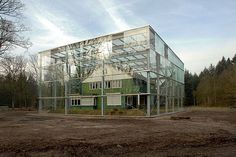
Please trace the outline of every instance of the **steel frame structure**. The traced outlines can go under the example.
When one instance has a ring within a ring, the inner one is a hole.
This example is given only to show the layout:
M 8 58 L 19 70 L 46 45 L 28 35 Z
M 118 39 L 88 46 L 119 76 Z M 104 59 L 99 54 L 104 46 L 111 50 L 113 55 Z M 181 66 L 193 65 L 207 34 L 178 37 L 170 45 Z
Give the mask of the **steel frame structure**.
M 65 114 L 67 114 L 70 107 L 70 98 L 74 96 L 80 97 L 84 97 L 88 96 L 101 98 L 101 115 L 105 115 L 105 107 L 104 102 L 107 95 L 106 89 L 104 88 L 107 78 L 115 78 L 120 76 L 127 75 L 137 78 L 142 81 L 145 87 L 144 92 L 140 93 L 140 91 L 129 93 L 120 93 L 120 95 L 130 95 L 137 96 L 137 103 L 140 104 L 140 95 L 145 95 L 145 115 L 148 116 L 159 115 L 164 113 L 175 112 L 181 110 L 183 106 L 184 88 L 184 64 L 171 49 L 154 30 L 151 26 L 145 26 L 143 27 L 137 28 L 121 32 L 98 37 L 59 47 L 41 52 L 38 54 L 39 76 L 38 80 L 39 86 L 39 111 L 42 111 L 46 106 L 50 106 L 51 109 L 56 110 L 59 103 L 63 104 Z M 101 81 L 101 86 L 100 93 L 96 95 L 92 94 L 83 95 L 84 90 L 83 82 L 89 78 Z M 121 73 L 106 73 L 106 67 L 111 67 Z M 92 75 L 98 68 L 102 69 L 101 73 L 96 75 L 97 76 Z M 127 87 L 126 91 L 130 91 Z

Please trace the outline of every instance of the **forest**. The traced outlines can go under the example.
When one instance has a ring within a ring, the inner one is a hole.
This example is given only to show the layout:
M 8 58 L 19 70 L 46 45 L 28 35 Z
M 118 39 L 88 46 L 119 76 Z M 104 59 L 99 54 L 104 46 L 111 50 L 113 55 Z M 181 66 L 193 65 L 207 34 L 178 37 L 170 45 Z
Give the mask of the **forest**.
M 187 70 L 185 70 L 185 106 L 197 105 L 208 106 L 222 106 L 226 107 L 235 106 L 236 104 L 236 53 L 232 59 L 223 57 L 222 58 L 216 65 L 212 65 L 212 63 L 208 68 L 204 68 L 198 76 L 195 72 L 194 74 L 190 72 Z
M 5 55 L 1 57 L 0 62 L 0 105 L 12 107 L 10 108 L 19 108 L 23 107 L 28 108 L 36 108 L 37 102 L 37 76 L 36 61 L 35 63 L 36 56 L 21 56 Z

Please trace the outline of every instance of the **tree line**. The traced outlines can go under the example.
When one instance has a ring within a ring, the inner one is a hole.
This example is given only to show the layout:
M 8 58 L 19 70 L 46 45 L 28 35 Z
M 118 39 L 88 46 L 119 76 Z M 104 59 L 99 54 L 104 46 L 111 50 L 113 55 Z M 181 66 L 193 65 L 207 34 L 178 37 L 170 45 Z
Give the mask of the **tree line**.
M 236 53 L 232 59 L 223 57 L 222 58 L 215 66 L 211 64 L 208 68 L 204 68 L 204 70 L 200 72 L 199 76 L 195 73 L 193 74 L 187 70 L 185 72 L 185 105 L 187 106 L 192 105 L 215 106 L 232 106 L 236 105 Z
M 8 105 L 11 107 L 30 107 L 35 106 L 36 102 L 37 94 L 36 71 L 31 69 L 35 69 L 35 66 L 31 66 L 35 63 L 31 62 L 34 57 L 20 56 L 14 55 L 10 52 L 16 48 L 20 47 L 26 49 L 31 46 L 31 42 L 22 34 L 26 31 L 28 31 L 28 29 L 22 22 L 24 18 L 23 16 L 24 4 L 19 0 L 1 0 L 0 3 L 0 105 Z
M 37 90 L 36 71 L 32 68 L 32 64 L 34 64 L 32 58 L 27 57 L 23 56 L 16 56 L 10 55 L 12 56 L 5 56 L 0 59 L 0 67 L 1 71 L 0 76 L 0 105 L 8 106 L 12 108 L 19 108 L 23 107 L 27 108 L 31 107 L 35 108 L 37 104 Z
M 206 68 L 198 75 L 195 73 L 193 74 L 187 70 L 185 70 L 185 106 L 194 105 L 217 106 L 231 106 L 236 105 L 236 54 L 232 59 L 223 57 L 215 66 L 211 64 L 208 68 Z M 2 55 L 0 59 L 0 105 L 7 105 L 12 108 L 17 107 L 37 107 L 37 87 L 38 89 L 37 83 L 38 73 L 37 64 L 37 55 L 32 56 Z

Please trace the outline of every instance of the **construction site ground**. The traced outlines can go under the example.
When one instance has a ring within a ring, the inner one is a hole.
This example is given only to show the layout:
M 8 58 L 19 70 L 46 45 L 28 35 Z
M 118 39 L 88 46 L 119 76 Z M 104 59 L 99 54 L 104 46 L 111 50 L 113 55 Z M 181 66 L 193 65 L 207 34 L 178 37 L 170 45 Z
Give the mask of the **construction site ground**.
M 66 116 L 61 114 L 45 113 L 39 114 L 33 111 L 4 111 L 0 112 L 0 157 L 10 157 L 14 156 L 37 157 L 46 156 L 51 157 L 64 156 L 68 157 L 79 156 L 100 157 L 121 156 L 140 157 L 138 156 L 179 157 L 232 157 L 236 156 L 236 109 L 224 108 L 199 108 L 190 108 L 185 111 L 180 113 L 152 118 L 134 118 L 111 116 L 99 117 L 71 115 Z M 182 118 L 173 118 L 173 116 Z

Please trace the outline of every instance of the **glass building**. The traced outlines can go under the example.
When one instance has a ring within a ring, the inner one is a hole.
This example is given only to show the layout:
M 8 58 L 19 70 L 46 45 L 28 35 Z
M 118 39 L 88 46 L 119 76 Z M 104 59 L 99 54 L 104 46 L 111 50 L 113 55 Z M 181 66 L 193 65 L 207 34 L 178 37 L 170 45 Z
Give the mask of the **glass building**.
M 172 50 L 154 30 L 151 26 L 146 26 L 117 33 L 102 36 L 55 48 L 38 53 L 39 75 L 39 111 L 46 110 L 52 112 L 62 112 L 66 114 L 74 113 L 81 114 L 88 114 L 105 115 L 107 114 L 152 116 L 181 110 L 183 106 L 184 88 L 184 64 Z

